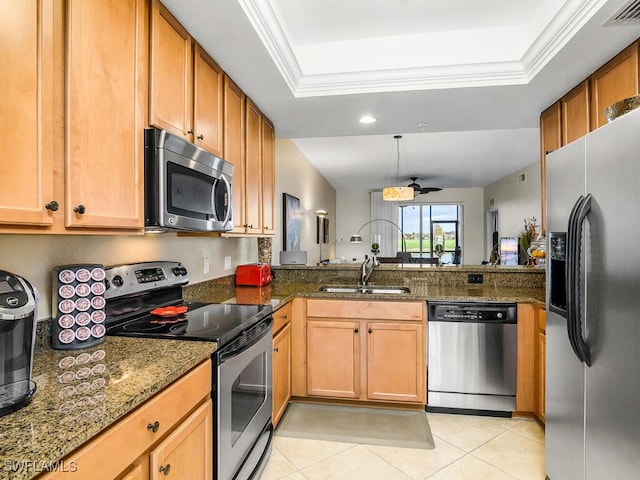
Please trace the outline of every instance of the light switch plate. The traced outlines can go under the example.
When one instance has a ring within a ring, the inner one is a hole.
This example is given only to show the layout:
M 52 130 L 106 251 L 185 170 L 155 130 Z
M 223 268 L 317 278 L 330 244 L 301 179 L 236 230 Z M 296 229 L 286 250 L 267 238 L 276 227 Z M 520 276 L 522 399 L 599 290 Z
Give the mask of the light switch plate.
M 231 268 L 231 258 L 230 256 L 226 256 L 225 258 L 224 256 L 224 269 L 226 270 L 230 270 Z

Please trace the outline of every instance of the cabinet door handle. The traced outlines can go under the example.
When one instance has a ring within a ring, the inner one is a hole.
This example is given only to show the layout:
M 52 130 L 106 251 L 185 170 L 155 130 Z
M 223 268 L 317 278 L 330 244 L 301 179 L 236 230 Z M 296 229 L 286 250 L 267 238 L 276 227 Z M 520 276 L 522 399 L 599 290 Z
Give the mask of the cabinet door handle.
M 81 215 L 85 214 L 86 210 L 86 208 L 84 205 L 80 204 L 73 209 L 74 212 L 80 215 Z
M 154 433 L 158 433 L 157 432 L 159 429 L 159 423 L 160 422 L 156 421 L 153 424 L 149 423 L 146 428 Z
M 201 134 L 202 135 L 198 135 L 197 138 L 199 140 L 203 140 L 204 138 L 205 137 Z
M 355 328 L 354 331 L 354 333 L 359 333 L 359 329 L 357 328 Z
M 372 330 L 370 327 L 368 330 L 369 335 L 370 334 L 372 334 Z
M 161 466 L 159 467 L 159 471 L 163 473 L 164 476 L 168 476 L 170 471 L 171 466 L 172 465 L 168 464 L 165 466 Z
M 188 134 L 190 135 L 194 133 L 192 129 L 191 129 L 187 131 L 187 135 Z
M 57 211 L 59 208 L 59 204 L 57 201 L 53 200 L 49 202 L 45 205 L 45 207 L 46 209 L 52 211 Z
M 279 351 L 279 347 L 274 347 L 274 352 L 278 353 Z
M 282 317 L 283 320 L 286 320 L 288 318 L 286 314 L 283 314 Z

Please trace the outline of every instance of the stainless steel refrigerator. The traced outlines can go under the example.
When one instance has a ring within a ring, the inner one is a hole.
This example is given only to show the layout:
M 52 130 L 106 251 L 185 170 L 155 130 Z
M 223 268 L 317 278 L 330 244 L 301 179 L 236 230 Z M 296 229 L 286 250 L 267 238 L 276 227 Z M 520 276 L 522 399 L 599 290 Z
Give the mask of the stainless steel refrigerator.
M 547 239 L 546 422 L 546 472 L 548 480 L 640 479 L 640 108 L 621 117 L 578 140 L 547 155 L 546 160 L 547 208 Z

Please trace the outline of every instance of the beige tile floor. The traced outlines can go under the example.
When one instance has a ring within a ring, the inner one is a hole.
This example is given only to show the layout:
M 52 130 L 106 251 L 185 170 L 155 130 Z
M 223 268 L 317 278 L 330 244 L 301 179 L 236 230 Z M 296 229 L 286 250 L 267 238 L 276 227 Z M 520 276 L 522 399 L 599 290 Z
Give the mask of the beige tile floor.
M 526 419 L 510 419 L 429 413 L 429 421 L 436 446 L 433 450 L 387 447 L 291 438 L 275 435 L 272 454 L 260 480 L 506 480 L 544 480 L 544 429 L 537 421 Z

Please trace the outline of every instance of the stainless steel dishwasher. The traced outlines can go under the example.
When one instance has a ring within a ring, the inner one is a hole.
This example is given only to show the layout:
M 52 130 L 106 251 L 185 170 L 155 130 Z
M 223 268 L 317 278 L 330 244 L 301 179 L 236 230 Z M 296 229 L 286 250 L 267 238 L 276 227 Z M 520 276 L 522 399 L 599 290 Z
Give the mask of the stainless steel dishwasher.
M 455 302 L 428 302 L 428 338 L 427 411 L 487 414 L 501 416 L 510 416 L 515 409 L 517 353 L 517 306 L 512 303 Z

